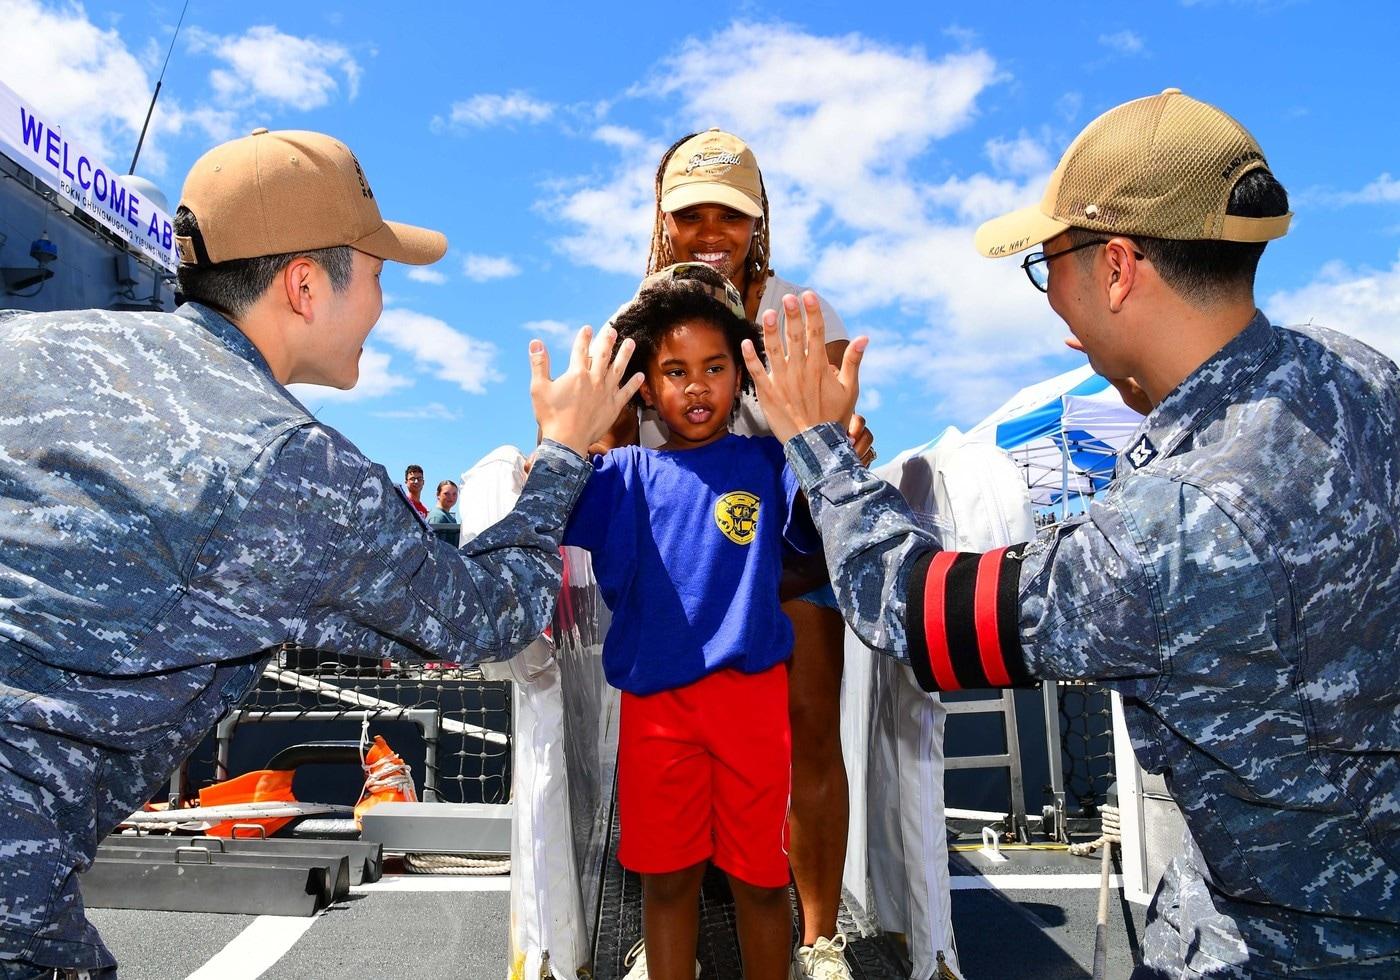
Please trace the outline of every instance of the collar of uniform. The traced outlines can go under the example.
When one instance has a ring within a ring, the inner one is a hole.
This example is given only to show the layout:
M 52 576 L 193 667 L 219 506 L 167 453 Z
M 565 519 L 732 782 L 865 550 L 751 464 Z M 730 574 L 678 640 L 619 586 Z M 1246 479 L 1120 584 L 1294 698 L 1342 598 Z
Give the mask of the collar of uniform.
M 237 326 L 215 310 L 197 302 L 189 302 L 179 307 L 174 313 L 202 327 L 215 337 L 218 342 L 240 357 L 249 362 L 275 380 L 270 367 L 263 356 L 249 339 Z
M 1256 310 L 1255 315 L 1242 331 L 1201 365 L 1159 403 L 1145 418 L 1118 457 L 1115 478 L 1139 471 L 1156 459 L 1171 455 L 1179 443 L 1196 428 L 1201 419 L 1234 394 L 1257 370 L 1278 345 L 1278 334 L 1263 313 Z

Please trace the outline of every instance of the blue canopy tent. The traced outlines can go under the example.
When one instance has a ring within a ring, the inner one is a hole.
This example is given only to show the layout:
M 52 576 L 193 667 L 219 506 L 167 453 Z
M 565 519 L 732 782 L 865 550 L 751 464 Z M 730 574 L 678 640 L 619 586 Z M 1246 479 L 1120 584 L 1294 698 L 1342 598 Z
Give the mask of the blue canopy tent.
M 1111 480 L 1118 452 L 1122 450 L 1143 418 L 1124 405 L 1113 386 L 1087 365 L 1021 390 L 996 411 L 965 434 L 967 439 L 992 443 L 1008 451 L 1024 472 L 1034 506 L 1042 508 L 1059 507 L 1062 517 L 1079 508 Z

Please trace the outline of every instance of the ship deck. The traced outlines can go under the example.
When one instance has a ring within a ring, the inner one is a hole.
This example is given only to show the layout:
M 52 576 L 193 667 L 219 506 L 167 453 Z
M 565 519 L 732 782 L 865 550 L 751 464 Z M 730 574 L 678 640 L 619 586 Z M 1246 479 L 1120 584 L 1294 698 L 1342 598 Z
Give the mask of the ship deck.
M 506 978 L 509 968 L 509 878 L 406 874 L 391 860 L 381 881 L 352 888 L 349 897 L 308 918 L 95 909 L 89 914 L 118 958 L 124 980 L 254 980 L 301 980 L 305 978 Z M 1048 980 L 1090 977 L 1092 969 L 1099 881 L 1099 858 L 1073 857 L 1063 850 L 1004 848 L 1005 863 L 995 864 L 974 849 L 977 843 L 970 836 L 951 842 L 952 917 L 963 977 L 984 980 L 1033 975 Z M 595 942 L 595 980 L 621 977 L 621 959 L 640 929 L 640 892 L 635 879 L 610 860 L 604 883 L 602 928 Z M 711 875 L 704 890 L 700 958 L 704 978 L 739 977 L 732 908 L 721 876 Z M 848 959 L 858 980 L 908 977 L 908 965 L 896 936 L 861 933 L 871 927 L 859 911 L 846 906 L 842 916 L 851 941 Z M 1124 900 L 1115 875 L 1109 905 L 1108 977 L 1122 977 L 1131 972 L 1146 909 Z

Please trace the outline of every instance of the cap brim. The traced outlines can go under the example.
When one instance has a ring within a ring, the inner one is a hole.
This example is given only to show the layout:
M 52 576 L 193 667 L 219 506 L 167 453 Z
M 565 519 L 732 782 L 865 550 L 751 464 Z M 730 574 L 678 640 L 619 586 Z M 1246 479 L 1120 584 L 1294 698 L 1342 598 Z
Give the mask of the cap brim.
M 375 231 L 350 245 L 358 250 L 382 259 L 413 265 L 426 265 L 437 261 L 443 257 L 447 248 L 447 240 L 443 233 L 411 225 L 386 221 Z
M 761 218 L 763 214 L 762 203 L 730 185 L 711 181 L 693 181 L 674 188 L 663 196 L 660 203 L 660 210 L 666 214 L 700 204 L 717 204 L 732 208 L 751 217 Z
M 977 250 L 984 256 L 995 258 L 1016 254 L 1052 238 L 1068 229 L 1070 225 L 1044 214 L 1038 206 L 1030 206 L 985 222 L 977 230 L 974 241 Z

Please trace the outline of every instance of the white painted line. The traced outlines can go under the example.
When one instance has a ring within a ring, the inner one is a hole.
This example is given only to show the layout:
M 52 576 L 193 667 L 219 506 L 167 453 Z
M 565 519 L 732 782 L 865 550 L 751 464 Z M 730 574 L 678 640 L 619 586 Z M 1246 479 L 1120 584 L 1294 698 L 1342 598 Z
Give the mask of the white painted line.
M 1100 875 L 1085 873 L 1059 873 L 1055 874 L 997 874 L 985 876 L 957 875 L 951 877 L 951 890 L 998 890 L 1003 891 L 1026 890 L 1052 890 L 1097 889 L 1100 885 Z M 1122 875 L 1113 874 L 1109 878 L 1110 888 L 1122 888 Z
M 510 877 L 505 875 L 493 876 L 400 875 L 385 875 L 378 882 L 352 886 L 351 894 L 395 892 L 399 893 L 464 892 L 506 892 L 510 890 Z
M 257 918 L 218 953 L 187 978 L 187 980 L 255 980 L 274 965 L 317 921 L 318 916 L 278 916 L 264 915 Z

